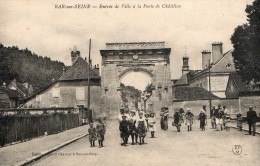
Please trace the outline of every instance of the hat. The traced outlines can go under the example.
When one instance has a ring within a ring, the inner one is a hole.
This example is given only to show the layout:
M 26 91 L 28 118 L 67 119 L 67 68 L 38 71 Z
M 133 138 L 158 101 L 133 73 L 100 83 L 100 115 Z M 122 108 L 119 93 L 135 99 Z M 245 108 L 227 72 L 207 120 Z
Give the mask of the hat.
M 135 110 L 131 110 L 130 113 L 135 113 L 136 115 L 136 111 Z
M 143 111 L 139 111 L 139 114 L 144 114 L 144 112 Z
M 154 112 L 150 112 L 150 115 L 155 115 L 155 113 Z
M 191 111 L 190 108 L 187 108 L 187 111 Z
M 253 108 L 252 104 L 251 106 L 250 104 L 249 108 Z
M 124 117 L 128 117 L 126 115 L 122 115 L 122 119 Z

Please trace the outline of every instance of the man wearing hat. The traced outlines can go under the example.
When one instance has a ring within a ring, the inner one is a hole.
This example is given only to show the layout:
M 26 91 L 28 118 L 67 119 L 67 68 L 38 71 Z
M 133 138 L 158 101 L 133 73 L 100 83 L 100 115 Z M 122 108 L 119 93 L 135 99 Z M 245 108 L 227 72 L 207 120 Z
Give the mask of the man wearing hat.
M 150 118 L 149 116 L 148 121 L 149 130 L 151 133 L 151 138 L 152 138 L 156 137 L 154 136 L 154 132 L 156 131 L 156 124 L 155 126 L 156 122 L 155 114 L 156 113 L 152 112 L 150 114 Z
M 249 133 L 251 136 L 251 128 L 253 128 L 253 133 L 252 133 L 254 137 L 255 135 L 255 129 L 257 120 L 257 116 L 256 111 L 253 110 L 253 106 L 249 106 L 249 111 L 247 111 L 247 120 L 249 127 Z
M 192 131 L 192 126 L 194 119 L 194 117 L 193 112 L 192 114 L 190 107 L 189 109 L 188 107 L 187 112 L 185 116 L 186 120 L 186 124 L 188 127 L 188 131 Z
M 126 119 L 127 116 L 126 115 L 122 115 L 122 122 L 121 120 L 119 128 L 120 132 L 120 135 L 123 140 L 123 142 L 124 143 L 120 144 L 126 146 L 128 144 L 129 130 L 129 124 L 127 120 Z

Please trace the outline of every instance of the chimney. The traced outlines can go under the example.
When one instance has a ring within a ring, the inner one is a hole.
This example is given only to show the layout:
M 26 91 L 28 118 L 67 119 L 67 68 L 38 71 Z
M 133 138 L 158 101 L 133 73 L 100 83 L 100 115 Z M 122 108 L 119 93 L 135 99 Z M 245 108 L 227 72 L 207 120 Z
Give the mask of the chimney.
M 99 74 L 99 65 L 97 63 L 94 67 L 94 71 Z
M 206 69 L 207 67 L 208 69 L 209 61 L 211 64 L 211 52 L 208 50 L 204 50 L 200 53 L 202 53 L 202 70 Z
M 73 46 L 73 50 L 71 52 L 71 56 L 72 66 L 74 64 L 78 57 L 80 57 L 80 51 L 78 51 L 76 46 Z
M 223 43 L 221 42 L 214 42 L 212 45 L 212 58 L 213 64 L 216 64 L 223 56 Z

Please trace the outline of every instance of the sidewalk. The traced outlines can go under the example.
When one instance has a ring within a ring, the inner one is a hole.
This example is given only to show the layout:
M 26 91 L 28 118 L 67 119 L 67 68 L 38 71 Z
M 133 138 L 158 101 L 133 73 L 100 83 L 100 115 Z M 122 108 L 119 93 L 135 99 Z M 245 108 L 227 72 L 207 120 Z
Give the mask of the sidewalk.
M 227 126 L 231 126 L 230 127 L 238 129 L 237 124 L 237 122 L 235 121 L 230 121 L 232 122 L 228 122 L 227 125 Z M 243 123 L 242 129 L 243 131 L 247 131 L 248 133 L 249 129 L 249 128 L 247 123 Z M 256 126 L 256 133 L 259 134 L 260 134 L 260 123 L 257 123 Z
M 0 165 L 18 165 L 23 163 L 28 159 L 34 159 L 40 156 L 44 153 L 46 153 L 46 154 L 55 149 L 66 144 L 68 144 L 72 141 L 74 141 L 83 137 L 87 134 L 87 126 L 85 125 L 86 126 L 82 126 L 71 129 L 60 133 L 46 136 L 33 139 L 32 140 L 17 144 L 0 148 Z M 88 143 L 87 141 L 86 144 Z

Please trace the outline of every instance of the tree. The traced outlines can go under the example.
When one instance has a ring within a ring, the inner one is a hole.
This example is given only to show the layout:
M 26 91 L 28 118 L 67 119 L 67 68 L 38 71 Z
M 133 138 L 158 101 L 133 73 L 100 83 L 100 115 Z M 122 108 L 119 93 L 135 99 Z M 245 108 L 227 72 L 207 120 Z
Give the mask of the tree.
M 241 25 L 240 25 L 235 29 L 234 33 L 231 38 L 231 41 L 233 45 L 234 49 L 232 55 L 234 59 L 235 66 L 238 73 L 242 77 L 243 81 L 248 82 L 246 83 L 253 82 L 254 82 L 256 86 L 260 86 L 259 81 L 260 83 L 260 0 L 256 0 L 251 4 L 253 5 L 247 5 L 246 10 L 245 10 L 247 14 L 248 20 L 247 18 L 248 23 Z

